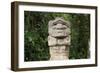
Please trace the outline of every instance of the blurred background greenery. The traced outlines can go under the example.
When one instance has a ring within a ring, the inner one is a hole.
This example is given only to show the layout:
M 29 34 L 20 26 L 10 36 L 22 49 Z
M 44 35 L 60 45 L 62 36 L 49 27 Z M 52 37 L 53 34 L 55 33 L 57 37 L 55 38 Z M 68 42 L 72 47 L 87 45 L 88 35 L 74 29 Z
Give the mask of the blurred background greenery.
M 48 23 L 50 20 L 54 20 L 57 17 L 62 17 L 66 20 L 70 21 L 71 23 L 71 43 L 70 50 L 69 59 L 83 59 L 91 57 L 88 55 L 90 55 L 89 50 L 90 33 L 90 15 L 88 14 L 81 14 L 77 13 L 79 14 L 71 13 L 61 13 L 45 12 L 39 12 L 25 11 L 24 14 L 24 25 L 25 23 L 24 30 L 24 49 L 25 47 L 24 54 L 24 61 L 36 61 L 49 60 L 50 57 L 49 50 L 47 36 L 48 38 Z

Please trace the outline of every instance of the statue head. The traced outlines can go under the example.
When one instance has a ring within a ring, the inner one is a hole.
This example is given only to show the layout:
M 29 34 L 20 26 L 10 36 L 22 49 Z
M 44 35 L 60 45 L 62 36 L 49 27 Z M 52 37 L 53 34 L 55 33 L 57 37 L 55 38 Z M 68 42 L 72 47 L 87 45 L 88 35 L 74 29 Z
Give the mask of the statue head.
M 55 20 L 53 20 L 49 21 L 48 28 L 49 35 L 56 38 L 63 38 L 69 36 L 71 32 L 70 31 L 70 22 L 68 21 L 66 21 L 62 18 L 57 17 Z

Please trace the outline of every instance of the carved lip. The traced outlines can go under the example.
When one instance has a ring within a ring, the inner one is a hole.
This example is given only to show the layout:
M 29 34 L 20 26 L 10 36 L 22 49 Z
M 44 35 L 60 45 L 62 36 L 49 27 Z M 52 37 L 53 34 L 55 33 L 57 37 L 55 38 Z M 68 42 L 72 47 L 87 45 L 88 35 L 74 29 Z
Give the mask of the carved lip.
M 62 33 L 66 30 L 57 29 L 56 32 L 58 33 Z
M 65 27 L 56 27 L 53 29 L 60 30 L 65 30 L 67 28 Z

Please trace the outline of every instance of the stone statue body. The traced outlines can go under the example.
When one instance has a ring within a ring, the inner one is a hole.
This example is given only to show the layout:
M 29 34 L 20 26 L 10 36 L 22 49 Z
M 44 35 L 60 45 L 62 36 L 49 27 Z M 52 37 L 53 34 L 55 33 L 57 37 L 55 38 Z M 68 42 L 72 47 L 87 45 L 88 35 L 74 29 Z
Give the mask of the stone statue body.
M 57 18 L 54 20 L 49 21 L 48 28 L 48 32 L 49 34 L 48 39 L 48 43 L 50 51 L 50 60 L 61 60 L 68 59 L 69 52 L 70 40 L 70 32 L 71 34 L 70 29 L 70 23 L 69 22 L 64 20 L 65 19 L 59 18 Z

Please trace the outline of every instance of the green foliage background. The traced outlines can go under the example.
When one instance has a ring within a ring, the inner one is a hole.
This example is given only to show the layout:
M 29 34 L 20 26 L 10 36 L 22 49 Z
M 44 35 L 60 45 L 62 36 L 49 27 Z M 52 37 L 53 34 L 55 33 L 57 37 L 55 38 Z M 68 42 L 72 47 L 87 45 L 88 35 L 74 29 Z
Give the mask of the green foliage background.
M 88 14 L 83 14 L 67 13 L 56 13 L 50 12 L 52 13 L 48 12 L 39 12 L 25 11 L 24 14 L 24 25 L 25 23 L 24 30 L 24 49 L 25 47 L 24 55 L 25 53 L 24 60 L 27 61 L 36 61 L 49 60 L 50 57 L 49 50 L 47 36 L 48 38 L 48 23 L 50 20 L 54 20 L 57 17 L 62 17 L 66 20 L 70 21 L 71 23 L 71 42 L 69 58 L 72 59 L 80 59 L 87 58 L 91 57 L 89 55 L 89 47 L 90 31 L 90 15 Z

